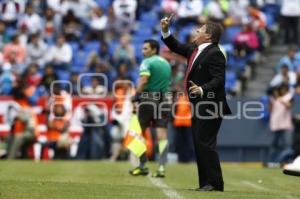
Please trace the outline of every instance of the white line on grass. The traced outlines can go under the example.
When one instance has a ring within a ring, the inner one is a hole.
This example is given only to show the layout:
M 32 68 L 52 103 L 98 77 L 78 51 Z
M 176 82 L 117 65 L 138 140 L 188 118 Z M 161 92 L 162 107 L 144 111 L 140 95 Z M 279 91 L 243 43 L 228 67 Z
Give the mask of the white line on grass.
M 243 184 L 258 190 L 267 192 L 271 192 L 271 190 L 269 189 L 256 184 L 248 181 L 242 181 Z M 291 195 L 285 195 L 283 196 L 287 199 L 299 199 Z
M 258 190 L 263 191 L 270 191 L 270 190 L 266 188 L 253 183 L 248 181 L 242 181 L 243 184 Z
M 151 171 L 148 176 L 147 176 L 151 183 L 155 186 L 159 188 L 168 198 L 173 199 L 184 199 L 184 197 L 183 197 L 174 189 L 170 187 L 164 183 L 163 183 L 161 179 L 151 177 Z M 131 162 L 131 165 L 134 166 L 134 164 L 135 163 Z
M 286 199 L 299 199 L 291 195 L 286 195 L 286 197 L 285 195 Z
M 173 199 L 184 199 L 178 192 L 170 187 L 164 183 L 163 184 L 162 180 L 156 178 L 150 177 L 148 174 L 148 178 L 152 184 L 159 188 L 167 197 L 168 195 L 168 198 Z

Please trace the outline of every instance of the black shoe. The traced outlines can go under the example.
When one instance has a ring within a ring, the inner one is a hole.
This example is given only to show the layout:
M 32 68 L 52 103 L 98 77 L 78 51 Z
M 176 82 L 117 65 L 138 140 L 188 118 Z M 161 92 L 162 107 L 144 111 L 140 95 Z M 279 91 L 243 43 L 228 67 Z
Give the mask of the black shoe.
M 223 192 L 223 189 L 218 189 L 209 184 L 202 187 L 203 188 L 198 189 L 198 191 L 203 192 L 219 191 Z

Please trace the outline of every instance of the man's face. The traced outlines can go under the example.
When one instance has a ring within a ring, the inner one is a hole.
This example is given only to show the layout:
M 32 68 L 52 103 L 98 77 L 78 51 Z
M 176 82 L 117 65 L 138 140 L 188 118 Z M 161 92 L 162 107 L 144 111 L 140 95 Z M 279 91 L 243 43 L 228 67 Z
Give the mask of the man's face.
M 202 26 L 194 31 L 193 30 L 192 43 L 193 43 L 197 45 L 200 45 L 207 42 L 210 42 L 211 36 L 211 35 L 206 33 L 206 25 L 204 25 Z
M 63 45 L 65 41 L 64 37 L 60 36 L 57 40 L 57 44 L 58 46 L 62 46 Z
M 292 49 L 293 50 L 289 50 L 288 55 L 289 57 L 293 59 L 295 57 L 296 51 Z
M 147 58 L 148 57 L 150 57 L 156 54 L 156 49 L 152 49 L 149 43 L 144 43 L 142 51 L 143 55 L 143 56 Z
M 283 76 L 287 76 L 289 71 L 289 68 L 285 66 L 283 67 L 282 68 L 282 74 Z

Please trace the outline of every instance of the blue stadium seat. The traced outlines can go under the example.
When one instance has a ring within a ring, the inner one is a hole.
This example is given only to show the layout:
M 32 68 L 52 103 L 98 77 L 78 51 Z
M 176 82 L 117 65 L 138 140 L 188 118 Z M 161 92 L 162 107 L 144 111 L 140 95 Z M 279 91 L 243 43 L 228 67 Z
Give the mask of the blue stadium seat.
M 263 115 L 262 120 L 266 122 L 268 122 L 270 116 L 269 107 L 269 97 L 266 95 L 265 95 L 260 98 L 260 102 L 263 104 L 263 108 L 262 115 Z
M 98 52 L 100 49 L 100 43 L 98 42 L 89 42 L 85 44 L 83 50 L 88 53 L 93 52 Z
M 98 7 L 99 5 L 102 9 L 107 10 L 111 5 L 112 1 L 110 0 L 97 0 Z
M 233 43 L 235 38 L 237 34 L 241 32 L 242 29 L 241 26 L 231 26 L 227 28 L 226 28 L 224 32 L 224 43 Z
M 73 56 L 72 67 L 73 68 L 79 69 L 83 69 L 89 57 L 91 52 L 81 50 L 79 51 Z
M 56 73 L 58 77 L 59 80 L 70 80 L 71 75 L 69 71 L 61 70 L 57 70 Z
M 114 40 L 110 42 L 109 45 L 109 52 L 112 56 L 114 53 L 114 52 L 119 45 L 119 41 L 118 40 Z
M 7 33 L 9 37 L 11 37 L 17 33 L 17 28 L 11 27 L 7 27 L 6 29 L 6 33 Z
M 234 89 L 236 84 L 237 78 L 236 73 L 233 71 L 226 71 L 226 76 L 225 87 L 226 91 L 229 91 Z
M 79 49 L 79 45 L 78 42 L 69 42 L 68 44 L 71 46 L 73 55 L 75 55 Z
M 233 70 L 237 72 L 239 72 L 244 71 L 247 65 L 247 62 L 248 60 L 246 56 L 244 57 L 232 56 L 234 55 L 229 54 L 228 57 L 227 63 L 228 69 Z
M 185 42 L 187 36 L 191 33 L 193 28 L 195 27 L 193 26 L 185 26 L 184 29 L 183 29 L 180 31 L 179 32 L 178 38 L 181 42 Z
M 148 24 L 148 28 L 154 26 L 158 24 L 159 20 L 157 16 L 157 13 L 153 12 L 145 12 L 147 13 L 143 13 L 140 18 L 140 21 L 143 23 Z

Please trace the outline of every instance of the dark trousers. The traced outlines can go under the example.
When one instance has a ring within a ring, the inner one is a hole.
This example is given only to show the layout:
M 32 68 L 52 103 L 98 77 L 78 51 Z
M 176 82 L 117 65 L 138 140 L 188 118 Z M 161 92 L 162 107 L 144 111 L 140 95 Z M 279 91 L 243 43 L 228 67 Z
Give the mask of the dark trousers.
M 224 185 L 220 163 L 219 157 L 217 151 L 216 152 L 217 135 L 222 122 L 222 118 L 210 119 L 199 119 L 194 117 L 192 120 L 192 130 L 193 140 L 195 151 L 197 163 L 199 183 L 200 188 L 208 184 L 212 185 L 217 189 L 223 191 Z
M 298 42 L 299 32 L 298 33 L 299 23 L 299 17 L 284 17 L 283 15 L 282 19 L 283 27 L 285 31 L 285 44 L 294 44 Z

